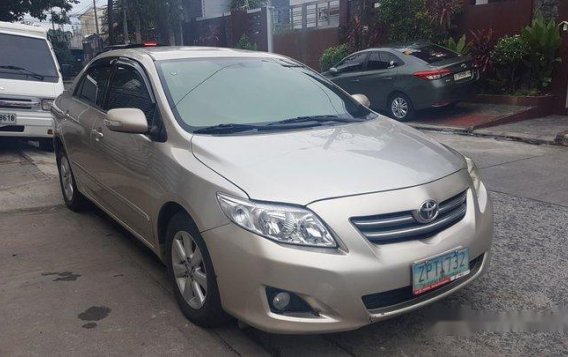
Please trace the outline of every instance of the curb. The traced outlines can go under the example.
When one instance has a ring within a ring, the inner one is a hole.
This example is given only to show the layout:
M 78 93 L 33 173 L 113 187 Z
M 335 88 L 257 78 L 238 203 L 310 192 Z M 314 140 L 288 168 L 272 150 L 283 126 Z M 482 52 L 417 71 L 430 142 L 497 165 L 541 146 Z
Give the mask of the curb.
M 545 139 L 531 136 L 527 134 L 504 132 L 493 132 L 487 129 L 482 129 L 460 128 L 444 126 L 438 126 L 423 124 L 410 124 L 408 125 L 416 129 L 428 131 L 433 131 L 468 136 L 481 137 L 499 139 L 521 142 L 534 145 L 547 145 L 564 146 L 568 147 L 568 131 L 561 132 L 553 139 Z

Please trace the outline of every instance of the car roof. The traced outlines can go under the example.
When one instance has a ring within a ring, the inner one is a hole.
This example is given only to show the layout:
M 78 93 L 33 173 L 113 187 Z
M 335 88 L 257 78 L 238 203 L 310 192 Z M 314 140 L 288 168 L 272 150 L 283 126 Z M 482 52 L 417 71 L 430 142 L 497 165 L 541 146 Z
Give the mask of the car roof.
M 183 46 L 178 47 L 172 46 L 154 46 L 150 47 L 143 47 L 119 49 L 115 49 L 104 52 L 99 58 L 110 57 L 116 57 L 120 56 L 131 57 L 135 59 L 145 55 L 150 56 L 155 61 L 182 59 L 201 58 L 232 58 L 236 57 L 251 58 L 285 58 L 284 56 L 258 51 L 250 51 L 238 49 L 211 47 Z
M 381 50 L 394 51 L 398 51 L 400 52 L 407 49 L 412 49 L 425 46 L 431 45 L 433 44 L 426 42 L 418 41 L 416 42 L 401 43 L 391 44 L 385 45 L 385 46 L 370 48 L 360 51 L 361 52 L 372 51 Z
M 2 22 L 0 20 L 0 33 L 5 33 L 21 35 L 31 37 L 40 37 L 44 39 L 47 38 L 47 31 L 40 27 L 14 23 Z

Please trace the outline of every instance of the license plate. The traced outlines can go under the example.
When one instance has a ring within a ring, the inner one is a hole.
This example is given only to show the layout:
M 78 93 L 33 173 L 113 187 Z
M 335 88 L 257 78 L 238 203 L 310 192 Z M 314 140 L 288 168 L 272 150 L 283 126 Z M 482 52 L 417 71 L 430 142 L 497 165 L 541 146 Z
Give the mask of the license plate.
M 454 80 L 457 81 L 472 77 L 472 71 L 470 70 L 468 70 L 466 71 L 454 74 Z
M 469 266 L 469 256 L 467 248 L 460 248 L 450 252 L 417 262 L 412 265 L 413 291 L 415 295 L 421 294 L 453 281 L 470 273 Z
M 0 113 L 0 125 L 16 125 L 17 121 L 17 119 L 16 114 L 8 113 Z

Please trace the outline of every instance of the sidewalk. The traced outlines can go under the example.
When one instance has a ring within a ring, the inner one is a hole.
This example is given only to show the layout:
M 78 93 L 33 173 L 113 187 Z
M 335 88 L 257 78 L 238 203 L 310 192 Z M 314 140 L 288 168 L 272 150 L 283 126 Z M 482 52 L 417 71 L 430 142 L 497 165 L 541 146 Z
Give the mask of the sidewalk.
M 432 125 L 425 125 L 422 123 L 409 123 L 409 125 L 421 130 L 426 130 L 452 132 L 458 134 L 498 138 L 524 142 L 532 144 L 543 144 L 568 146 L 568 116 L 553 115 L 546 117 L 493 126 L 488 128 L 456 127 Z

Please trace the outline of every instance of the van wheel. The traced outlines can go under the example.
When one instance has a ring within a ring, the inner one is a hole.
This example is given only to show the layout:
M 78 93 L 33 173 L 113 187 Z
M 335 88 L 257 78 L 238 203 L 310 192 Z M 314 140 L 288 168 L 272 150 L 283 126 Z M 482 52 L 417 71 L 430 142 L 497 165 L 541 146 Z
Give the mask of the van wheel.
M 59 180 L 64 200 L 67 207 L 73 211 L 78 212 L 86 208 L 89 202 L 85 196 L 79 192 L 76 183 L 67 155 L 62 149 L 57 154 L 57 161 L 59 172 Z
M 168 269 L 168 278 L 173 286 L 175 298 L 183 314 L 192 322 L 201 327 L 216 327 L 224 324 L 231 319 L 224 311 L 222 307 L 213 264 L 204 241 L 188 215 L 181 211 L 171 219 L 167 229 L 166 242 L 166 261 Z
M 53 140 L 54 139 L 39 139 L 39 147 L 40 149 L 45 151 L 52 152 L 54 151 Z
M 405 95 L 401 93 L 396 93 L 390 97 L 388 104 L 388 110 L 391 117 L 396 120 L 403 122 L 411 120 L 414 118 L 415 111 L 409 98 Z

